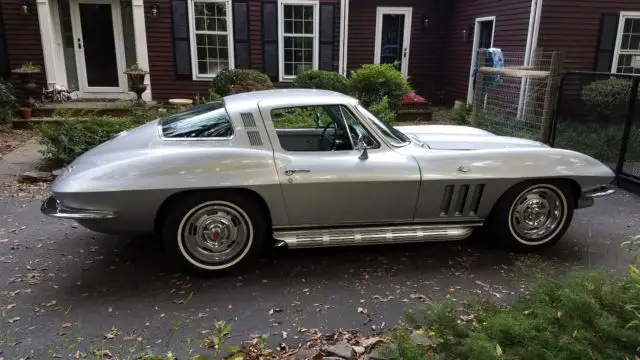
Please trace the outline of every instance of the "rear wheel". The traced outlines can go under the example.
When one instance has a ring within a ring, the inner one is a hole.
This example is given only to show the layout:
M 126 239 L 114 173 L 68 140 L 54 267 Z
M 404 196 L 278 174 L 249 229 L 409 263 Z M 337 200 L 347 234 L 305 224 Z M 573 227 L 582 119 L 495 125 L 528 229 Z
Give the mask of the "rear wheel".
M 266 232 L 266 225 L 265 218 L 260 207 L 249 198 L 240 194 L 212 192 L 190 194 L 174 203 L 167 215 L 163 227 L 163 233 L 164 245 L 171 256 L 188 272 L 200 275 L 208 275 L 226 272 L 237 269 L 243 266 L 251 259 L 257 256 L 264 240 Z
M 575 202 L 573 192 L 566 182 L 554 180 L 546 181 L 527 181 L 512 187 L 501 197 L 487 221 L 487 229 L 490 235 L 497 239 L 501 244 L 513 250 L 520 251 L 535 251 L 542 250 L 552 247 L 563 236 L 570 224 L 573 216 Z

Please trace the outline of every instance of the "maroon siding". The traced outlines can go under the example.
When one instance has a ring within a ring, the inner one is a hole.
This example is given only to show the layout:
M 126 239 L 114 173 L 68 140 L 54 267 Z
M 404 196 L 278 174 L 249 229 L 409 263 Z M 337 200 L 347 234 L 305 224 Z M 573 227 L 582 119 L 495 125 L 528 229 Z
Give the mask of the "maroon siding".
M 473 39 L 464 40 L 463 31 L 468 25 L 475 26 L 475 18 L 496 16 L 493 46 L 502 49 L 506 57 L 511 53 L 521 53 L 522 61 L 526 46 L 531 6 L 531 0 L 487 0 L 483 1 L 471 0 L 456 0 L 453 10 L 453 16 L 450 23 L 451 27 L 449 33 L 447 51 L 441 55 L 446 57 L 443 64 L 447 79 L 444 84 L 447 90 L 445 97 L 446 101 L 450 103 L 454 100 L 461 100 L 466 101 L 472 53 Z
M 412 14 L 410 47 L 408 73 L 412 86 L 424 96 L 432 100 L 438 97 L 441 90 L 443 75 L 441 66 L 447 61 L 443 57 L 442 51 L 446 45 L 446 35 L 449 24 L 449 2 L 443 1 L 408 0 L 399 1 L 395 0 L 351 0 L 349 12 L 348 45 L 347 64 L 348 70 L 354 70 L 365 64 L 374 63 L 376 16 L 378 6 L 399 7 L 412 7 Z M 422 25 L 423 16 L 427 16 L 429 22 L 427 28 L 423 30 Z
M 563 51 L 565 59 L 565 70 L 593 71 L 599 36 L 601 14 L 606 13 L 618 13 L 622 11 L 640 11 L 640 0 L 595 0 L 581 2 L 569 0 L 544 0 L 538 41 L 538 45 L 549 51 L 554 50 Z
M 25 16 L 21 11 L 22 0 L 2 0 L 1 16 L 4 23 L 5 36 L 7 45 L 7 51 L 11 69 L 18 68 L 23 64 L 29 62 L 41 67 L 43 71 L 36 79 L 42 85 L 46 84 L 46 78 L 44 72 L 44 62 L 37 10 L 34 2 L 30 2 L 32 14 Z M 17 76 L 11 76 L 12 82 L 17 86 Z M 20 91 L 17 96 L 21 96 Z M 19 89 L 19 85 L 15 88 Z
M 171 0 L 159 0 L 160 15 L 152 19 L 147 18 L 147 35 L 152 95 L 155 101 L 165 101 L 171 98 L 181 97 L 192 98 L 198 94 L 206 94 L 211 85 L 211 81 L 195 81 L 190 78 L 176 77 L 173 43 L 173 33 Z M 249 42 L 250 68 L 264 72 L 262 24 L 262 0 L 248 0 Z M 334 56 L 337 63 L 339 43 L 339 0 L 321 0 L 320 3 L 331 3 L 336 5 L 334 40 L 335 47 Z M 275 83 L 279 87 L 289 86 L 289 83 Z

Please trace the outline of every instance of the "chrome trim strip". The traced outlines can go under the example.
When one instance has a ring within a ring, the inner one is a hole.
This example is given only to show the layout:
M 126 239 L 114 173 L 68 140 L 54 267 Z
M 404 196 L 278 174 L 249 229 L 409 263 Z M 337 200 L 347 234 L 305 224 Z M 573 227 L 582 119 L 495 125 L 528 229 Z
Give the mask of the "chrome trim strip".
M 93 220 L 117 218 L 116 213 L 108 211 L 78 209 L 74 209 L 65 207 L 53 196 L 45 200 L 41 206 L 41 212 L 45 215 L 57 218 L 76 219 L 88 219 Z
M 273 238 L 279 241 L 276 246 L 284 246 L 283 242 L 290 248 L 311 248 L 340 246 L 363 245 L 386 244 L 420 242 L 464 240 L 470 236 L 473 231 L 473 227 L 442 225 L 432 225 L 430 226 L 402 226 L 335 229 L 304 230 L 273 232 Z
M 582 196 L 590 198 L 596 198 L 601 197 L 608 196 L 616 192 L 616 190 L 612 185 L 606 184 L 608 185 L 599 185 L 583 190 L 583 192 Z

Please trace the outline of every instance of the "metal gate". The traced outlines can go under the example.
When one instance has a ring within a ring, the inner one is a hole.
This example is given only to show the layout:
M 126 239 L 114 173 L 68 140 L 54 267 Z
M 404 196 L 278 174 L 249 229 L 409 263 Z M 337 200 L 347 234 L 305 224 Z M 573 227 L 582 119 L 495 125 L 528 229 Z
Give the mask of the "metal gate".
M 640 75 L 572 71 L 564 74 L 561 80 L 550 142 L 553 147 L 565 148 L 581 152 L 596 158 L 612 168 L 616 175 L 616 181 L 618 185 L 640 194 Z

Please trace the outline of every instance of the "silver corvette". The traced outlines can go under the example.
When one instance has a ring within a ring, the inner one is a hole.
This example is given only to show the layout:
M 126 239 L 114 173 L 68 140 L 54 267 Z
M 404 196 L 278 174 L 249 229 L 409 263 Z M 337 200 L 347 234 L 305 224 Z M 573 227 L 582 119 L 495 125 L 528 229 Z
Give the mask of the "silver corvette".
M 594 198 L 611 194 L 614 174 L 608 167 L 588 156 L 572 151 L 552 148 L 535 141 L 495 135 L 473 127 L 433 125 L 391 127 L 374 116 L 354 98 L 330 91 L 303 89 L 282 89 L 239 94 L 193 107 L 120 134 L 75 159 L 52 184 L 52 196 L 41 205 L 44 215 L 72 219 L 92 231 L 120 234 L 155 233 L 161 237 L 168 252 L 189 272 L 212 273 L 242 267 L 269 245 L 296 248 L 463 240 L 475 230 L 487 231 L 494 240 L 513 250 L 540 250 L 554 245 L 567 230 L 575 209 L 591 206 Z

